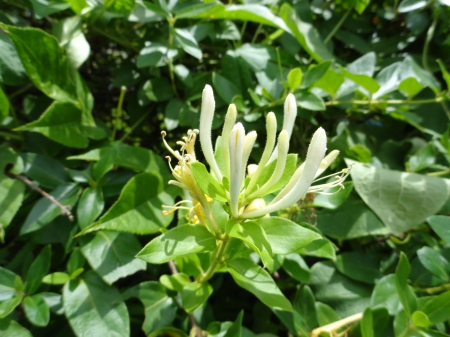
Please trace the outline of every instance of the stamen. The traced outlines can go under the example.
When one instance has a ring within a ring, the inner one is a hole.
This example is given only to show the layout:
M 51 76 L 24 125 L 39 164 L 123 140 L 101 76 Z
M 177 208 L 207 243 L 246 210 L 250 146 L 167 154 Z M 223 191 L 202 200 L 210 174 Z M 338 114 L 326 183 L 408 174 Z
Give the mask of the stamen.
M 162 131 L 161 134 L 163 141 L 163 142 L 165 146 L 177 159 L 181 160 L 182 158 L 178 151 L 174 151 L 165 140 L 165 136 L 167 135 L 165 131 Z

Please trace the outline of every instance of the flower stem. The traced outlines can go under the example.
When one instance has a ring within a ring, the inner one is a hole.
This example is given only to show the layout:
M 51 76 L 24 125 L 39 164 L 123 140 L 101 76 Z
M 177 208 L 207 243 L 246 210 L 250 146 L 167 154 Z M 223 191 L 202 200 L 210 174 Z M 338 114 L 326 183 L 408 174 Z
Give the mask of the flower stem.
M 204 274 L 201 275 L 198 279 L 198 283 L 203 283 L 207 281 L 214 275 L 217 265 L 221 262 L 222 262 L 222 258 L 225 252 L 229 241 L 229 237 L 226 235 L 220 240 L 219 241 L 218 246 L 215 253 L 214 258 L 210 265 Z

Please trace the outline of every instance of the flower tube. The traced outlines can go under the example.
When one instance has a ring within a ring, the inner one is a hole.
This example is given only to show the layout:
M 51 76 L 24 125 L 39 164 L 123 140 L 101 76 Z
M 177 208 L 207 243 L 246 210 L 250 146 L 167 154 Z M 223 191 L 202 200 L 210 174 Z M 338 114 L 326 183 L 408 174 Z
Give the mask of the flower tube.
M 230 200 L 229 204 L 231 213 L 233 217 L 237 218 L 239 209 L 238 203 L 240 191 L 244 176 L 245 169 L 245 165 L 243 165 L 243 150 L 244 146 L 245 132 L 244 128 L 241 123 L 237 123 L 233 128 L 230 134 L 229 141 L 230 165 Z

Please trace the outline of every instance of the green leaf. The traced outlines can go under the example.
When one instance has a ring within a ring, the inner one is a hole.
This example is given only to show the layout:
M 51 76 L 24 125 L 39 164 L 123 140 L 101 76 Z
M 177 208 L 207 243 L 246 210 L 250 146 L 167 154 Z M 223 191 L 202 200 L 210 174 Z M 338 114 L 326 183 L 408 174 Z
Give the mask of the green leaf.
M 418 94 L 424 87 L 418 82 L 416 78 L 412 77 L 409 77 L 403 80 L 402 80 L 398 86 L 398 89 L 407 94 L 408 97 L 411 98 Z
M 3 91 L 1 87 L 0 88 L 0 122 L 4 120 L 9 114 L 10 105 L 9 101 L 7 97 Z M 1 39 L 0 42 L 1 44 Z
M 303 90 L 295 93 L 295 97 L 299 106 L 305 109 L 315 111 L 323 111 L 326 109 L 325 106 L 323 99 L 312 92 L 306 91 L 307 90 Z
M 310 277 L 310 270 L 308 266 L 299 253 L 291 253 L 283 256 L 282 267 L 288 274 L 296 280 L 302 283 L 309 283 Z
M 41 327 L 47 326 L 49 322 L 50 318 L 50 311 L 48 306 L 40 294 L 36 294 L 34 295 L 25 297 L 23 303 L 24 307 L 24 311 L 27 318 L 33 325 Z
M 264 217 L 257 220 L 256 223 L 262 227 L 266 234 L 271 247 L 274 254 L 287 254 L 299 251 L 310 243 L 315 240 L 323 238 L 317 233 L 301 226 L 287 219 L 279 217 Z
M 20 233 L 22 235 L 35 231 L 47 225 L 57 217 L 61 215 L 61 209 L 45 197 L 42 197 L 34 206 L 26 219 Z M 60 203 L 65 206 L 73 206 L 76 202 L 82 189 L 77 184 L 66 184 L 65 185 L 61 185 L 49 194 L 55 198 Z
M 426 314 L 421 311 L 416 311 L 412 314 L 411 319 L 415 326 L 420 327 L 428 328 L 431 324 Z
M 450 243 L 450 218 L 449 216 L 439 215 L 434 215 L 430 217 L 427 220 L 431 227 L 436 233 L 439 237 L 447 243 Z
M 408 277 L 410 273 L 410 265 L 406 256 L 402 251 L 400 254 L 400 259 L 396 269 L 395 276 L 395 281 L 397 292 L 399 296 L 400 301 L 402 304 L 406 314 L 409 316 L 416 310 L 417 306 L 417 301 L 416 297 L 414 293 L 410 287 L 407 282 Z
M 174 35 L 175 39 L 181 46 L 184 51 L 199 60 L 202 60 L 202 52 L 199 47 L 197 42 L 192 34 L 187 29 L 183 29 L 175 28 L 174 31 Z
M 27 76 L 24 68 L 19 58 L 16 50 L 11 39 L 5 34 L 0 34 L 0 82 L 1 82 L 7 85 L 19 85 L 23 83 L 27 80 Z
M 20 157 L 23 159 L 24 167 L 23 174 L 39 183 L 40 187 L 50 188 L 53 189 L 64 183 L 68 182 L 68 174 L 67 174 L 64 166 L 58 160 L 35 153 L 20 153 Z
M 318 32 L 312 24 L 302 21 L 297 15 L 294 9 L 288 4 L 284 3 L 281 7 L 279 15 L 283 20 L 292 32 L 292 34 L 302 46 L 308 54 L 318 62 L 325 60 L 334 59 L 333 55 L 328 50 L 322 40 Z
M 333 323 L 339 320 L 340 319 L 336 312 L 335 312 L 333 308 L 332 308 L 326 304 L 316 301 L 315 303 L 315 307 L 317 314 L 318 326 L 322 326 Z
M 173 215 L 164 216 L 161 214 L 162 204 L 169 205 L 173 203 L 172 198 L 165 192 L 160 193 L 163 187 L 163 184 L 159 175 L 155 173 L 142 173 L 130 179 L 123 189 L 118 199 L 104 215 L 97 221 L 83 230 L 80 234 L 84 234 L 100 230 L 112 230 L 132 233 L 135 234 L 150 234 L 158 232 L 162 228 L 167 227 L 173 218 Z
M 345 275 L 355 280 L 363 282 L 369 284 L 375 284 L 376 281 L 381 278 L 381 274 L 379 265 L 380 263 L 379 259 L 374 255 L 361 252 L 349 252 L 338 255 L 336 258 L 335 264 L 338 270 Z
M 436 151 L 434 146 L 431 142 L 418 151 L 412 156 L 409 159 L 409 167 L 411 171 L 416 172 L 420 171 L 434 164 L 436 159 Z
M 228 104 L 232 103 L 234 97 L 241 94 L 239 90 L 234 83 L 229 80 L 225 77 L 215 72 L 213 72 L 212 77 L 212 82 L 215 90 L 220 97 L 221 98 Z
M 247 244 L 260 256 L 265 267 L 272 268 L 273 266 L 272 249 L 265 232 L 263 228 L 259 224 L 252 221 L 241 223 L 230 220 L 226 226 L 226 231 L 229 236 L 236 238 L 241 240 Z
M 360 323 L 360 326 L 362 337 L 374 337 L 374 325 L 372 312 L 370 308 L 366 308 L 364 311 L 363 316 Z
M 184 7 L 179 10 L 175 11 L 175 14 L 177 19 L 181 19 L 194 18 L 206 12 L 212 8 L 216 6 L 216 3 L 210 2 L 212 3 L 200 3 L 191 5 Z
M 303 76 L 302 81 L 300 87 L 302 89 L 308 89 L 318 81 L 326 74 L 332 63 L 332 61 L 325 61 L 317 65 L 311 66 L 308 70 Z
M 169 99 L 175 95 L 168 79 L 164 77 L 160 78 L 149 79 L 145 82 L 143 86 L 143 90 L 145 94 L 146 98 L 147 98 L 151 101 L 156 102 L 160 102 L 165 101 Z
M 134 6 L 135 2 L 135 0 L 105 0 L 105 4 L 109 11 L 111 11 L 115 13 L 123 15 L 127 15 L 130 13 Z
M 436 296 L 431 297 L 424 305 L 420 310 L 425 314 L 426 314 L 431 323 L 435 324 L 443 322 L 450 318 L 450 291 L 448 291 L 443 293 Z
M 343 75 L 362 87 L 367 90 L 371 94 L 373 94 L 379 90 L 380 86 L 377 82 L 376 80 L 369 76 L 364 74 L 355 74 L 341 67 L 341 71 Z
M 34 294 L 40 286 L 45 275 L 47 275 L 50 268 L 51 260 L 51 247 L 48 245 L 42 249 L 40 253 L 36 259 L 32 263 L 28 270 L 25 281 L 25 292 L 29 295 Z
M 177 306 L 173 298 L 168 296 L 165 288 L 160 283 L 152 281 L 148 281 L 139 284 L 125 291 L 122 297 L 124 301 L 131 297 L 136 297 L 144 304 L 145 319 L 142 328 L 146 334 L 171 324 L 175 318 L 177 310 Z
M 372 167 L 360 164 L 356 164 L 352 166 L 351 175 L 356 190 L 364 201 L 377 215 L 390 230 L 393 233 L 398 235 L 422 223 L 428 217 L 434 214 L 441 209 L 448 197 L 449 191 L 446 180 L 440 178 L 427 176 Z
M 394 274 L 389 275 L 385 276 L 377 282 L 374 289 L 372 293 L 370 305 L 374 309 L 378 308 L 383 307 L 387 309 L 390 315 L 394 315 L 398 313 L 401 308 L 401 304 L 396 289 L 396 278 Z
M 40 19 L 55 13 L 57 13 L 66 9 L 69 7 L 69 4 L 61 0 L 30 0 L 33 6 L 34 11 L 38 19 L 39 18 Z
M 182 305 L 186 312 L 191 313 L 196 309 L 205 303 L 211 294 L 212 294 L 213 290 L 212 286 L 207 283 L 208 282 L 202 283 L 192 282 L 187 285 L 183 288 L 181 296 L 182 300 Z
M 288 74 L 287 78 L 289 87 L 291 91 L 295 90 L 298 86 L 299 87 L 302 80 L 302 70 L 299 68 L 292 68 Z
M 0 319 L 0 334 L 5 335 L 3 336 L 22 337 L 32 337 L 32 335 L 27 329 L 23 327 L 15 321 L 11 319 L 7 318 L 3 318 L 5 319 Z
M 9 178 L 2 173 L 0 173 L 0 209 L 2 210 L 0 214 L 0 242 L 3 241 L 2 233 L 5 228 L 9 226 L 10 223 L 19 209 L 22 204 L 24 194 L 25 186 L 21 181 L 14 179 Z M 4 154 L 0 148 L 0 155 Z
M 53 285 L 60 285 L 64 284 L 69 281 L 71 279 L 69 274 L 62 272 L 55 272 L 45 276 L 42 280 L 42 283 Z
M 334 260 L 336 256 L 336 249 L 334 245 L 327 239 L 319 239 L 313 241 L 305 247 L 297 252 L 303 255 L 312 256 L 331 259 Z
M 128 312 L 124 302 L 119 301 L 120 294 L 114 287 L 108 286 L 92 271 L 85 274 L 82 279 L 77 280 L 73 280 L 65 284 L 63 291 L 63 298 L 64 312 L 73 330 L 77 336 L 92 336 L 90 335 L 107 336 L 127 337 L 130 335 L 129 318 Z
M 0 26 L 6 31 L 13 42 L 22 63 L 29 77 L 37 87 L 39 89 L 48 96 L 62 103 L 71 103 L 77 105 L 88 114 L 90 110 L 81 96 L 77 98 L 77 87 L 79 87 L 79 74 L 74 72 L 70 67 L 67 57 L 66 52 L 61 48 L 57 39 L 41 30 L 33 28 L 24 28 L 2 25 Z M 85 119 L 89 116 L 85 114 Z
M 18 288 L 17 290 L 16 288 L 16 283 L 21 281 L 20 277 L 13 272 L 0 266 L 0 301 L 2 301 L 10 299 L 19 294 Z
M 328 69 L 325 74 L 321 78 L 321 79 L 315 82 L 314 87 L 320 88 L 321 89 L 327 92 L 330 96 L 334 96 L 337 92 L 340 87 L 344 82 L 344 77 L 331 68 L 328 68 Z
M 100 187 L 93 188 L 88 186 L 83 192 L 80 198 L 77 208 L 77 222 L 81 229 L 84 229 L 95 221 L 96 218 L 102 213 L 104 206 L 104 201 L 103 192 Z
M 198 253 L 212 251 L 216 248 L 216 238 L 202 225 L 181 225 L 183 226 L 176 227 L 155 238 L 142 249 L 136 256 L 149 263 L 159 264 L 167 262 L 181 256 L 194 253 Z
M 442 75 L 445 81 L 447 86 L 447 90 L 450 90 L 450 74 L 447 70 L 444 64 L 441 60 L 437 59 L 439 60 L 435 60 L 438 62 L 440 69 L 442 73 Z
M 16 307 L 22 303 L 22 296 L 16 296 L 18 297 L 13 297 L 4 301 L 0 303 L 0 319 L 7 317 L 7 316 L 13 312 Z
M 83 148 L 87 147 L 89 143 L 87 129 L 82 123 L 82 111 L 74 105 L 70 103 L 62 103 L 55 100 L 47 109 L 38 120 L 29 123 L 19 127 L 15 130 L 22 131 L 28 131 L 37 132 L 49 138 L 50 139 L 69 147 L 79 148 Z
M 314 295 L 309 287 L 310 286 L 305 285 L 297 291 L 294 300 L 293 305 L 294 313 L 293 311 L 294 318 L 294 322 L 295 326 L 306 332 L 311 330 L 318 326 Z
M 398 10 L 400 13 L 404 13 L 419 9 L 420 9 L 426 6 L 428 2 L 425 0 L 404 0 L 399 4 L 398 9 Z
M 448 281 L 449 277 L 448 272 L 450 272 L 450 264 L 448 260 L 441 254 L 437 251 L 429 247 L 426 246 L 421 248 L 417 251 L 417 255 L 420 261 L 424 267 L 434 275 L 440 278 L 444 281 Z
M 202 191 L 213 199 L 217 200 L 221 202 L 227 202 L 226 194 L 225 190 L 221 184 L 211 175 L 203 164 L 199 162 L 195 162 L 190 165 L 195 180 Z
M 227 262 L 228 270 L 237 284 L 241 287 L 252 293 L 266 305 L 273 309 L 292 312 L 292 308 L 291 304 L 281 292 L 272 278 L 266 271 L 249 259 L 240 258 Z
M 140 270 L 146 270 L 146 263 L 139 259 L 135 258 L 135 254 L 141 249 L 141 245 L 133 234 L 107 231 L 99 231 L 92 238 L 81 237 L 81 250 L 86 259 L 94 270 L 99 274 L 106 283 L 111 284 L 115 282 L 119 279 L 133 274 Z
M 242 335 L 243 330 L 242 327 L 242 323 L 244 312 L 245 311 L 241 310 L 238 316 L 231 326 L 228 329 L 224 337 L 241 337 Z
M 323 190 L 321 194 L 316 194 L 313 201 L 312 200 L 312 205 L 316 207 L 321 207 L 329 209 L 336 209 L 342 205 L 346 201 L 350 194 L 353 189 L 353 182 L 348 181 L 343 183 L 344 188 L 340 189 L 340 187 L 338 186 L 331 188 Z
M 167 289 L 181 292 L 183 288 L 189 284 L 190 280 L 188 275 L 183 273 L 176 273 L 178 274 L 168 275 L 162 275 L 159 280 L 161 284 L 165 286 Z

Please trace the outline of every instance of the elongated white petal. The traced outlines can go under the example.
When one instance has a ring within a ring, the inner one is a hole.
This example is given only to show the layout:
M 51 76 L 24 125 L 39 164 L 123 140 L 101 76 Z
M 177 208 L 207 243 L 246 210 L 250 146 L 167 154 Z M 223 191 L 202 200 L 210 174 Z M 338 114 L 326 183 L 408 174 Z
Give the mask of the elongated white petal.
M 255 185 L 262 171 L 266 165 L 273 151 L 275 143 L 276 137 L 277 124 L 275 115 L 273 112 L 269 112 L 266 118 L 266 122 L 267 138 L 266 145 L 259 163 L 257 169 L 252 176 L 246 191 L 251 191 Z
M 229 148 L 229 139 L 230 133 L 234 125 L 236 120 L 237 112 L 236 108 L 234 104 L 230 104 L 226 115 L 223 129 L 221 137 L 223 157 L 226 169 L 226 175 L 229 179 L 230 175 L 230 169 Z
M 242 159 L 242 165 L 243 163 L 242 172 L 242 182 L 244 182 L 245 178 L 245 170 L 247 166 L 247 163 L 257 137 L 257 135 L 256 131 L 252 131 L 245 135 Z
M 337 150 L 333 150 L 323 159 L 316 174 L 315 178 L 319 176 L 330 166 L 332 162 L 336 159 L 340 152 Z
M 215 107 L 215 103 L 213 93 L 211 86 L 206 85 L 203 91 L 202 98 L 201 112 L 200 119 L 200 144 L 206 160 L 212 169 L 214 174 L 219 181 L 222 181 L 222 175 L 215 160 L 214 155 L 213 146 L 212 148 L 211 130 Z
M 285 101 L 284 107 L 283 130 L 287 131 L 288 137 L 289 141 L 295 124 L 295 120 L 297 115 L 297 106 L 295 98 L 293 94 L 289 94 Z M 268 162 L 269 163 L 278 158 L 278 145 L 273 152 Z
M 265 195 L 269 189 L 275 185 L 283 175 L 286 164 L 286 160 L 289 149 L 289 137 L 286 130 L 282 130 L 279 135 L 278 140 L 278 147 L 279 153 L 278 158 L 275 169 L 272 175 L 268 181 L 261 187 L 249 196 L 249 199 L 257 198 L 257 197 Z
M 241 123 L 237 123 L 233 128 L 230 134 L 229 141 L 230 167 L 230 210 L 233 216 L 234 217 L 238 217 L 238 201 L 241 187 L 243 180 L 243 168 L 245 171 L 245 166 L 242 162 L 243 158 L 243 150 L 244 146 L 245 132 L 244 128 Z
M 326 136 L 325 131 L 320 127 L 314 134 L 311 141 L 307 154 L 302 174 L 289 191 L 280 199 L 276 201 L 272 201 L 269 205 L 261 209 L 246 213 L 241 216 L 243 218 L 249 218 L 261 216 L 291 206 L 303 197 L 312 183 L 317 171 L 326 152 Z

